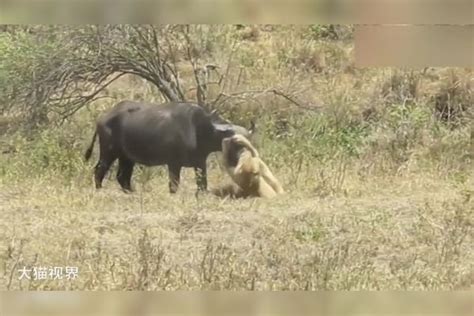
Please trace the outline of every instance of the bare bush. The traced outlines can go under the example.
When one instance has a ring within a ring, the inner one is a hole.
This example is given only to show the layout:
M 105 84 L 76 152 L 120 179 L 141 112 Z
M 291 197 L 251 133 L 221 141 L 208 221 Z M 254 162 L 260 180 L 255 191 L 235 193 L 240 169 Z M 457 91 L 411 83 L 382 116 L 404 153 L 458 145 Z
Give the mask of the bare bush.
M 459 124 L 462 120 L 472 116 L 474 111 L 473 105 L 474 101 L 473 97 L 472 84 L 469 76 L 462 78 L 454 72 L 450 72 L 442 82 L 438 92 L 433 97 L 435 113 L 438 119 L 451 124 Z

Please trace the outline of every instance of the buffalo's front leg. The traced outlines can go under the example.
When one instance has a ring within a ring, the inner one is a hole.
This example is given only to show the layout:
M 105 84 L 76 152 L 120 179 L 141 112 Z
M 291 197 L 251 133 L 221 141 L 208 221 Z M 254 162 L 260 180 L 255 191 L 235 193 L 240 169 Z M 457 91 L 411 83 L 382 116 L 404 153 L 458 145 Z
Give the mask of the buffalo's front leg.
M 204 161 L 194 168 L 196 177 L 196 182 L 198 191 L 206 191 L 207 189 L 207 173 L 206 162 Z
M 168 165 L 169 177 L 169 189 L 170 193 L 176 193 L 178 189 L 180 180 L 180 176 L 181 166 L 179 165 L 174 165 L 170 164 Z

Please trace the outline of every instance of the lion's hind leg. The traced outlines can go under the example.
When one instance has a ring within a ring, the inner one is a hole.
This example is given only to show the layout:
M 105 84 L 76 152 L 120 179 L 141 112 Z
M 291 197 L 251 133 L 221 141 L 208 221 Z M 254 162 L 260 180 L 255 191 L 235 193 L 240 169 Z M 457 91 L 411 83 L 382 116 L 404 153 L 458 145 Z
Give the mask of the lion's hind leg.
M 273 174 L 270 170 L 268 166 L 261 160 L 260 161 L 260 172 L 261 176 L 265 181 L 268 185 L 270 185 L 277 194 L 281 194 L 284 193 L 284 189 L 279 181 Z

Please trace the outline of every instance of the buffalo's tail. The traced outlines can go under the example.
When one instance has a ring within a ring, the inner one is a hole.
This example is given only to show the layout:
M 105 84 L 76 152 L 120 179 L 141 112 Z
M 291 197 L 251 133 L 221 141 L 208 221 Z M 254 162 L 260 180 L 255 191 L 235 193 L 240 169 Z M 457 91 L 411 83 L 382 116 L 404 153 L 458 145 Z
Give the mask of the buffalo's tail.
M 90 145 L 86 151 L 85 154 L 85 160 L 88 161 L 90 159 L 93 149 L 96 139 L 97 135 L 97 131 L 96 130 L 92 139 L 92 141 Z

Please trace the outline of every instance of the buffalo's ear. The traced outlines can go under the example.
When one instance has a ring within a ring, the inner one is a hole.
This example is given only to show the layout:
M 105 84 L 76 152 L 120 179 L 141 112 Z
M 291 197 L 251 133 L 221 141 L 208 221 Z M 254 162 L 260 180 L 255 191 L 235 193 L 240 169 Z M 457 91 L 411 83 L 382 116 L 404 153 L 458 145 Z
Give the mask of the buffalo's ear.
M 212 122 L 216 124 L 229 124 L 230 126 L 230 122 L 227 120 L 221 117 L 220 113 L 219 113 L 218 109 L 215 109 L 210 112 L 209 117 Z
M 220 119 L 218 112 L 218 110 L 217 109 L 213 109 L 208 115 L 209 119 L 210 117 L 211 122 L 217 122 L 215 123 L 219 122 L 219 117 Z

